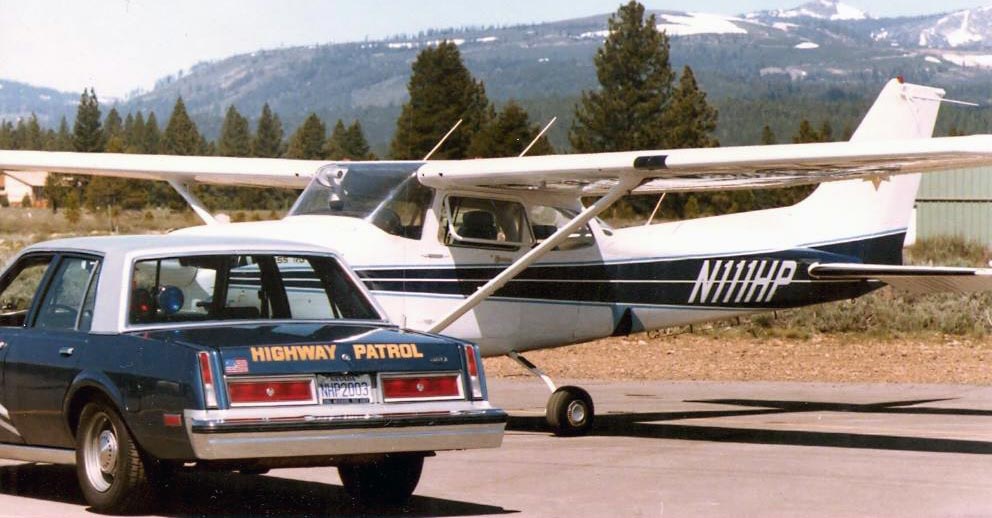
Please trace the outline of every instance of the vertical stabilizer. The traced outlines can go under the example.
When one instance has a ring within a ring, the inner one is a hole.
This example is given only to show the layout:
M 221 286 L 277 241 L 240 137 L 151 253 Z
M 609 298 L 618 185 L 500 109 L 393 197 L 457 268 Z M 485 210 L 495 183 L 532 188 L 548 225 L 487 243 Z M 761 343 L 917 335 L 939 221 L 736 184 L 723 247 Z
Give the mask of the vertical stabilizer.
M 909 225 L 920 180 L 920 174 L 826 183 L 821 185 L 807 198 L 795 206 L 796 215 L 804 219 L 804 224 L 820 229 L 819 235 L 832 234 L 839 238 L 867 236 L 904 232 Z M 895 78 L 887 83 L 853 135 L 851 141 L 866 142 L 887 140 L 931 138 L 944 90 L 905 83 Z M 876 251 L 866 251 L 865 261 L 880 257 L 901 258 L 901 250 Z M 821 228 L 828 224 L 832 229 Z

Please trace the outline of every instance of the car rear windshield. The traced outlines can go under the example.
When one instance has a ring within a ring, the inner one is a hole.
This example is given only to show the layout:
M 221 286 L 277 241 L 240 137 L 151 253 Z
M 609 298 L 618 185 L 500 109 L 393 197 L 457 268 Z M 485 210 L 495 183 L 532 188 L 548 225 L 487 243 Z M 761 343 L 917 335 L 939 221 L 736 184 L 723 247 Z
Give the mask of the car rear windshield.
M 132 272 L 128 322 L 135 324 L 274 319 L 315 320 L 340 319 L 382 319 L 363 292 L 334 258 L 324 256 L 257 254 L 230 254 L 160 258 L 137 261 Z

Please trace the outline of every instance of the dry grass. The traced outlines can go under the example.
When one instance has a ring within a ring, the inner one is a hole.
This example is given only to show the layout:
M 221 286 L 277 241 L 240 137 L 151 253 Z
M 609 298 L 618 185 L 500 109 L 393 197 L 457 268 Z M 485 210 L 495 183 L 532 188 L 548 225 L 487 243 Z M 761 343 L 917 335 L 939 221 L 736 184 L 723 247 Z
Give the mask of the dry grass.
M 575 346 L 529 353 L 527 357 L 554 378 L 612 379 L 756 381 L 885 382 L 900 383 L 992 384 L 992 338 L 966 338 L 934 334 L 897 338 L 874 338 L 856 334 L 819 335 L 806 339 L 739 337 L 731 339 L 706 332 L 692 334 L 654 335 L 641 334 L 618 338 L 609 338 Z M 502 357 L 485 359 L 486 375 L 498 377 L 525 377 L 530 375 L 511 360 Z
M 165 233 L 175 229 L 203 224 L 201 220 L 190 210 L 175 211 L 162 208 L 150 209 L 143 211 L 126 211 L 113 214 L 101 211 L 93 212 L 83 211 L 78 222 L 72 223 L 67 220 L 65 210 L 54 213 L 49 209 L 0 207 L 0 262 L 5 263 L 12 255 L 25 246 L 42 241 L 67 237 L 95 235 L 157 233 Z M 231 219 L 237 221 L 273 219 L 282 215 L 271 211 L 239 211 L 231 215 Z

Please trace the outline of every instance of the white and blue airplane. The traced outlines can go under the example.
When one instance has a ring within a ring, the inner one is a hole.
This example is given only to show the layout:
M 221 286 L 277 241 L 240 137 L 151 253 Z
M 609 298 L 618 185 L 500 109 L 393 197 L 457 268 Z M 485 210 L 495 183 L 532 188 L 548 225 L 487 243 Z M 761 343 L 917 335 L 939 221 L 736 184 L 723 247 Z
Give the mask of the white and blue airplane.
M 559 387 L 520 354 L 528 351 L 569 345 L 600 338 L 857 297 L 887 284 L 919 292 L 992 289 L 992 270 L 902 266 L 902 252 L 922 172 L 992 164 L 992 135 L 931 138 L 944 91 L 890 80 L 848 142 L 646 151 L 465 160 L 338 162 L 238 158 L 0 151 L 0 170 L 113 176 L 170 182 L 207 224 L 179 231 L 200 234 L 276 237 L 323 245 L 339 252 L 352 266 L 396 325 L 442 333 L 477 343 L 485 356 L 509 355 L 544 381 L 553 392 L 547 406 L 547 421 L 558 435 L 587 432 L 594 419 L 594 403 L 587 392 L 574 386 Z M 789 187 L 820 183 L 810 196 L 793 206 L 625 228 L 612 228 L 595 217 L 625 195 Z M 187 188 L 194 183 L 306 188 L 286 217 L 279 221 L 221 224 Z

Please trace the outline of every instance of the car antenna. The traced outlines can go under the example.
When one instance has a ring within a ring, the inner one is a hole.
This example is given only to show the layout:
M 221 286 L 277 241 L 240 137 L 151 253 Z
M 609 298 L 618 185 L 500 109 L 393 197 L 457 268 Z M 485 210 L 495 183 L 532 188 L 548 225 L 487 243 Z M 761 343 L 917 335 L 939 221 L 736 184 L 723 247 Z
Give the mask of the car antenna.
M 459 119 L 453 126 L 440 140 L 424 157 L 422 160 L 425 161 L 429 160 L 432 155 L 439 149 L 448 138 L 458 127 L 462 123 L 463 119 Z
M 550 128 L 557 120 L 557 116 L 554 116 L 545 126 L 538 134 L 520 154 L 519 157 L 523 157 L 537 142 Z

